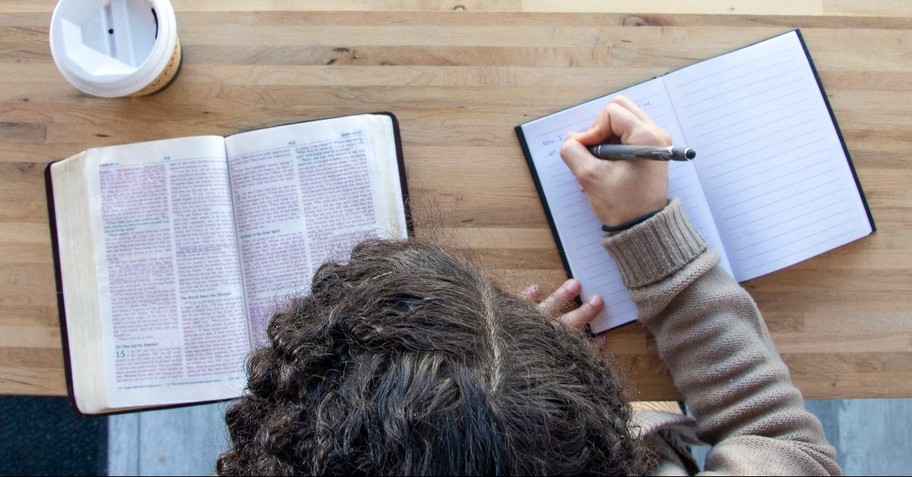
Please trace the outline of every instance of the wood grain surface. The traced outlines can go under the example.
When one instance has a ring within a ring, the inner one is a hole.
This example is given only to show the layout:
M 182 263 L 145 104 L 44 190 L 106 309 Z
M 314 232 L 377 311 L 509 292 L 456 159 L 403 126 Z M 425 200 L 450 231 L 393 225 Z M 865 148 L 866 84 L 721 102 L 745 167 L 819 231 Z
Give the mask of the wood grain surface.
M 198 134 L 226 134 L 290 121 L 370 111 L 392 111 L 400 120 L 417 233 L 473 252 L 507 288 L 518 291 L 533 282 L 550 291 L 564 279 L 561 263 L 513 129 L 519 123 L 794 28 L 802 30 L 842 130 L 877 223 L 875 235 L 787 269 L 743 284 L 757 301 L 796 384 L 808 398 L 912 397 L 912 170 L 908 151 L 912 134 L 912 7 L 905 1 L 853 2 L 842 0 L 751 2 L 714 0 L 702 2 L 645 2 L 547 1 L 328 1 L 174 0 L 185 61 L 176 81 L 162 93 L 140 98 L 106 99 L 85 96 L 67 83 L 54 66 L 47 43 L 53 1 L 6 0 L 0 4 L 0 394 L 62 395 L 65 387 L 43 175 L 45 164 L 91 147 Z M 609 333 L 609 346 L 627 372 L 633 399 L 670 401 L 678 397 L 649 335 L 635 324 Z

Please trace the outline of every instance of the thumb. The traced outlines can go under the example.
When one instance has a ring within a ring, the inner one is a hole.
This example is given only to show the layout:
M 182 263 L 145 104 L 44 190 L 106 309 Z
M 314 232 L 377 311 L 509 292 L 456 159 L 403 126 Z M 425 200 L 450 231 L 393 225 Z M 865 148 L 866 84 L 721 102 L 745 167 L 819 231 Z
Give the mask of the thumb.
M 576 139 L 576 134 L 571 132 L 563 144 L 560 151 L 561 158 L 570 169 L 573 174 L 579 179 L 582 172 L 586 165 L 591 161 L 596 160 L 585 146 Z

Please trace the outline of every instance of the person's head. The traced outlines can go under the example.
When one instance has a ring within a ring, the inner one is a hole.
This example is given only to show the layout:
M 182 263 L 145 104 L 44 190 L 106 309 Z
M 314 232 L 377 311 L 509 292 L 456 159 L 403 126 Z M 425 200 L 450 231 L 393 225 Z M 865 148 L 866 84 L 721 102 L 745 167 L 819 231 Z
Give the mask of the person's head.
M 548 474 L 591 473 L 627 474 L 648 472 L 650 452 L 628 432 L 630 411 L 621 386 L 583 334 L 541 314 L 535 304 L 507 294 L 484 279 L 471 262 L 435 246 L 410 242 L 368 241 L 355 248 L 347 264 L 327 263 L 316 272 L 309 295 L 294 299 L 274 317 L 267 330 L 271 345 L 257 350 L 250 358 L 248 392 L 225 413 L 232 443 L 217 462 L 218 474 Z

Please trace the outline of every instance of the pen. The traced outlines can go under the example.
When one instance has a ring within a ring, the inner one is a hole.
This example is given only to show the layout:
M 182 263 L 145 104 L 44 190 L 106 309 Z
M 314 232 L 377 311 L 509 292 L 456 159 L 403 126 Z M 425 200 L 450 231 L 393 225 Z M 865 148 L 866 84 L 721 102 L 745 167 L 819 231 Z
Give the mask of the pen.
M 642 159 L 666 161 L 687 161 L 695 158 L 696 154 L 694 150 L 690 148 L 677 146 L 660 147 L 631 145 L 605 144 L 601 144 L 587 148 L 596 157 L 600 159 L 612 160 L 635 159 Z

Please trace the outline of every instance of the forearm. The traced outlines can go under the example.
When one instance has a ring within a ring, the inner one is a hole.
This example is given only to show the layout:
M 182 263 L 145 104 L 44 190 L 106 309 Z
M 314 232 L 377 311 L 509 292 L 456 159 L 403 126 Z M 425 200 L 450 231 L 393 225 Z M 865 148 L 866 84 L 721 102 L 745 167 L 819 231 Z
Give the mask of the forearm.
M 707 460 L 707 469 L 738 473 L 748 471 L 822 473 L 836 473 L 840 470 L 833 460 L 835 453 L 825 440 L 819 421 L 805 410 L 801 393 L 792 385 L 788 370 L 775 348 L 757 307 L 746 291 L 718 266 L 718 256 L 709 250 L 693 228 L 677 201 L 673 201 L 666 209 L 648 221 L 630 230 L 606 239 L 605 245 L 615 258 L 639 312 L 639 319 L 655 336 L 660 354 L 672 374 L 675 384 L 697 421 L 697 434 L 702 440 L 715 446 Z

